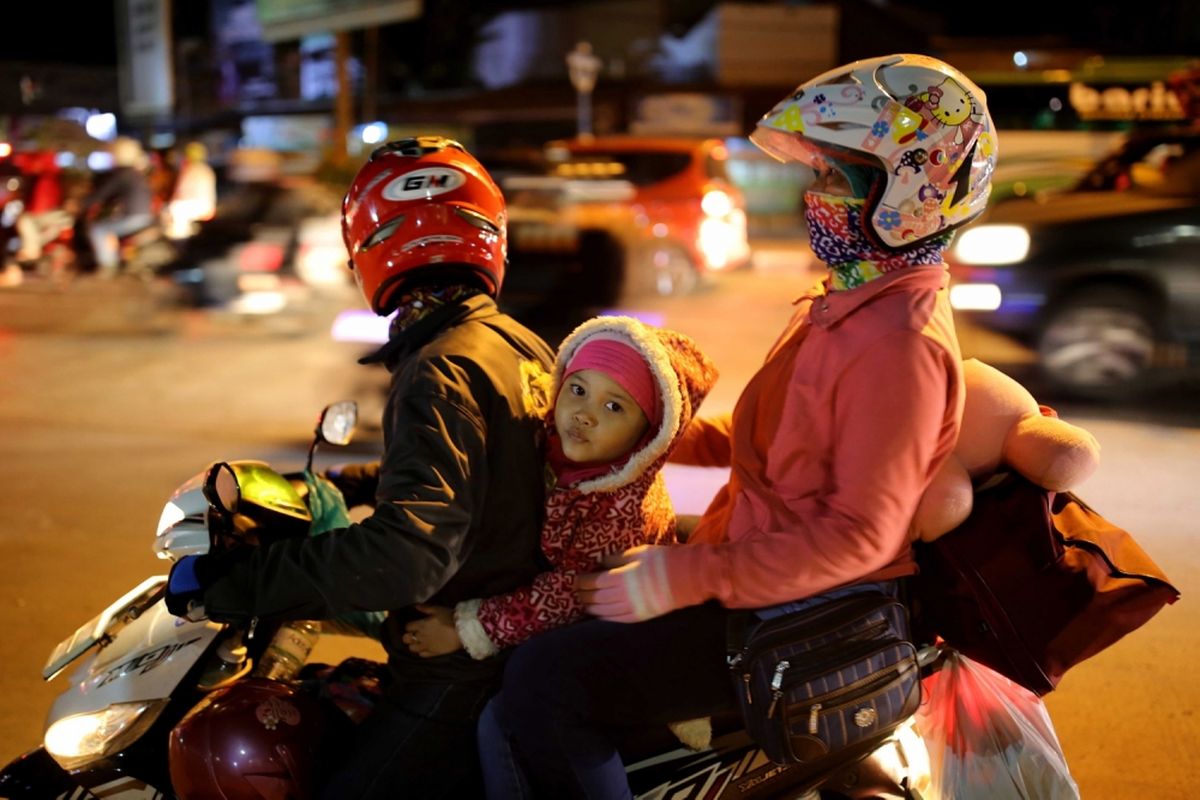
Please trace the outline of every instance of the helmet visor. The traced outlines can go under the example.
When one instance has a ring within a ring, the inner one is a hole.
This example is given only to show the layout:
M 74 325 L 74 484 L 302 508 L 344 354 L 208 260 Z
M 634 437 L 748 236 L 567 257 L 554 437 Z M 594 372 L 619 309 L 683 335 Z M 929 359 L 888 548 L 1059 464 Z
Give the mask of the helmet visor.
M 784 163 L 798 163 L 811 167 L 819 177 L 831 172 L 839 173 L 851 196 L 865 198 L 869 196 L 875 184 L 883 175 L 878 166 L 870 163 L 861 156 L 834 145 L 821 143 L 795 132 L 781 130 L 761 122 L 749 137 L 752 142 L 769 155 Z
M 817 169 L 827 169 L 823 152 L 813 141 L 795 132 L 781 130 L 772 126 L 759 123 L 749 137 L 754 144 L 770 156 L 783 163 L 799 162 Z

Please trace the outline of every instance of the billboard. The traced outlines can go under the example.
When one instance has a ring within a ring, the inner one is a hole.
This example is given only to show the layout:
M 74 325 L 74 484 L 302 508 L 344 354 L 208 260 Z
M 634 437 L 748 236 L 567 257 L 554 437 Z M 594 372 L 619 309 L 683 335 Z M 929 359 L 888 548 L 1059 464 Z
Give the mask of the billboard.
M 269 41 L 280 41 L 298 39 L 308 35 L 358 29 L 417 19 L 422 13 L 422 0 L 255 0 L 264 38 Z
M 122 113 L 137 118 L 151 118 L 169 116 L 174 106 L 174 84 L 170 21 L 171 13 L 170 0 L 117 0 L 116 6 L 117 20 L 119 92 Z

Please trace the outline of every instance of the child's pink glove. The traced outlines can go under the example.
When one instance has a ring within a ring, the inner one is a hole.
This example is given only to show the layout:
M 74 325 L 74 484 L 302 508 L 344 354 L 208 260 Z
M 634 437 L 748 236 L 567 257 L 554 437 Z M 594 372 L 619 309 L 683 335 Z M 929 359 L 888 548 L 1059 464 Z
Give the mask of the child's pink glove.
M 580 575 L 576 581 L 576 595 L 588 613 L 606 620 L 629 623 L 651 619 L 663 615 L 686 605 L 675 598 L 670 587 L 667 564 L 671 550 L 677 549 L 670 546 L 642 545 L 605 558 L 603 562 L 610 571 Z

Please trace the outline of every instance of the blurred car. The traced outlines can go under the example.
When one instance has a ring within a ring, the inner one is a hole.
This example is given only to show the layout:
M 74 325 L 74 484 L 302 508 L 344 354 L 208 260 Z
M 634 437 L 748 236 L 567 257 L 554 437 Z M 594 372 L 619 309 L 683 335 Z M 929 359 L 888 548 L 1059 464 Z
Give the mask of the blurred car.
M 641 297 L 685 294 L 696 288 L 710 273 L 746 266 L 750 260 L 743 196 L 725 174 L 726 149 L 720 140 L 616 136 L 550 142 L 545 148 L 543 175 L 508 175 L 500 181 L 509 202 L 509 269 L 505 290 L 506 299 L 521 312 L 530 313 L 529 307 L 587 309 L 605 308 Z
M 952 271 L 951 301 L 960 316 L 968 316 L 987 328 L 1008 334 L 1036 349 L 1042 370 L 1053 386 L 1078 396 L 1108 398 L 1130 395 L 1153 384 L 1152 380 L 1196 363 L 1200 352 L 1200 130 L 1165 129 L 1131 136 L 1121 146 L 1094 165 L 1071 190 L 1027 200 L 1012 200 L 994 205 L 978 223 L 960 233 L 947 256 Z
M 312 180 L 290 177 L 240 182 L 221 186 L 215 218 L 200 224 L 197 234 L 179 243 L 177 258 L 158 271 L 173 278 L 190 304 L 202 307 L 221 307 L 237 313 L 261 314 L 279 311 L 296 295 L 315 287 L 347 285 L 351 280 L 340 230 L 340 197 L 331 189 Z

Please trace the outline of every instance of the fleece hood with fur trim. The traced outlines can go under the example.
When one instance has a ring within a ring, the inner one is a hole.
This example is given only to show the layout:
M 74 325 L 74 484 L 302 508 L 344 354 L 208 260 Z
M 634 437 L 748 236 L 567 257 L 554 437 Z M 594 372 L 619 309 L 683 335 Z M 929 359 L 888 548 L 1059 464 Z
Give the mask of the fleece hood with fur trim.
M 717 379 L 717 368 L 692 339 L 678 332 L 653 327 L 627 316 L 604 316 L 585 321 L 564 339 L 558 350 L 552 378 L 551 398 L 557 398 L 563 379 L 563 372 L 578 350 L 589 341 L 604 339 L 619 341 L 636 349 L 648 363 L 662 402 L 662 420 L 658 429 L 650 439 L 613 471 L 583 480 L 573 487 L 582 492 L 612 491 L 634 481 L 648 470 L 661 466 L 675 443 L 691 421 L 699 405 Z M 552 409 L 547 418 L 552 425 L 553 415 Z

